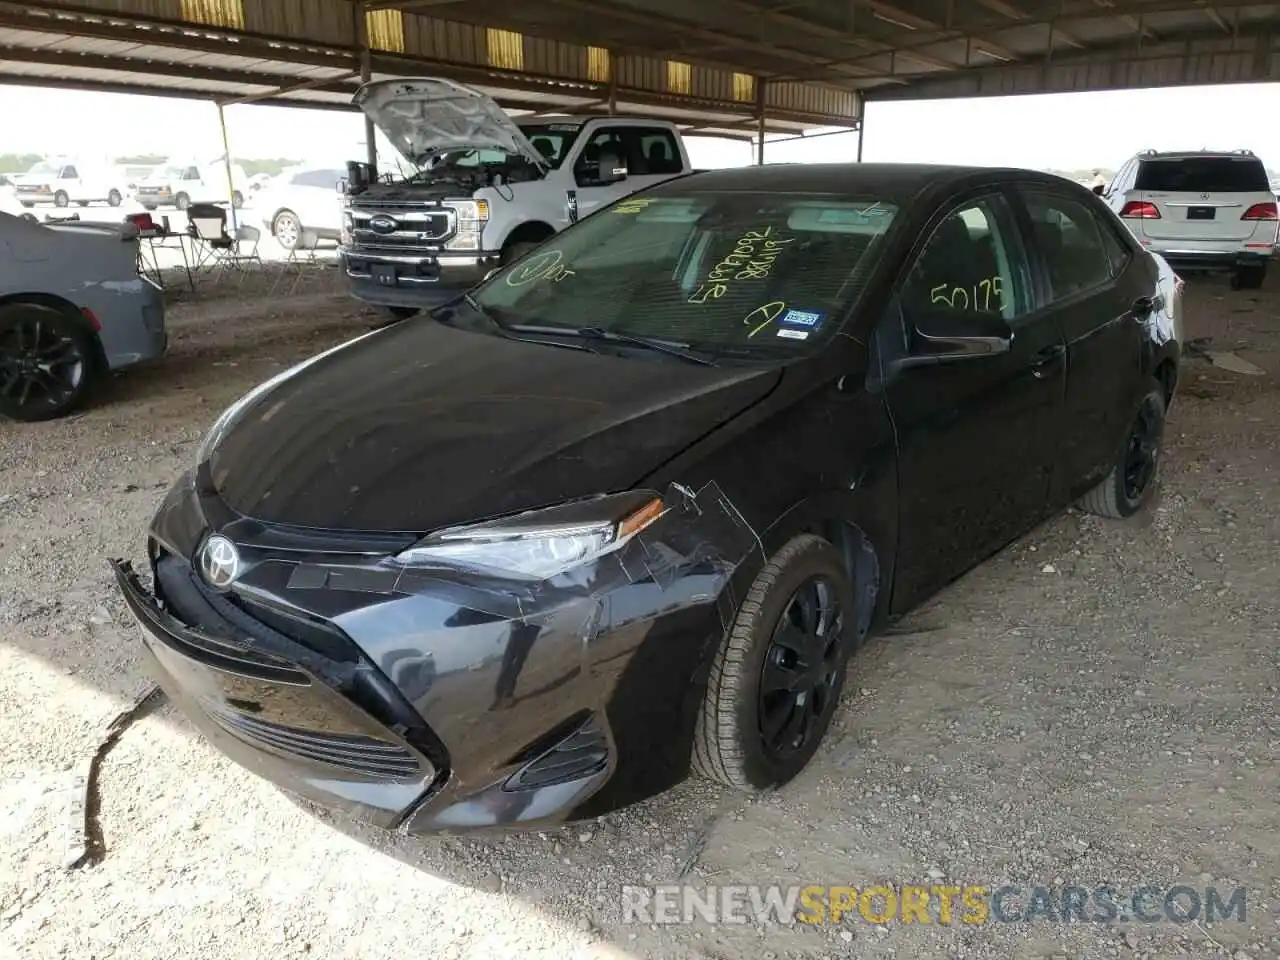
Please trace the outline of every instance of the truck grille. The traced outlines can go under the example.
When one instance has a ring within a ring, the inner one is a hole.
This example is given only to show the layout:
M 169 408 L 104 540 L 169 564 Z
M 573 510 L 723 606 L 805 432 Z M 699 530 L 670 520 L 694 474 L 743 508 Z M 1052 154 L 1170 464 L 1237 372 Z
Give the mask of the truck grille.
M 375 201 L 348 209 L 352 222 L 352 245 L 355 249 L 375 251 L 401 252 L 440 245 L 452 237 L 456 230 L 456 216 L 453 210 L 435 205 L 426 208 L 406 206 L 403 202 L 395 205 L 380 204 Z

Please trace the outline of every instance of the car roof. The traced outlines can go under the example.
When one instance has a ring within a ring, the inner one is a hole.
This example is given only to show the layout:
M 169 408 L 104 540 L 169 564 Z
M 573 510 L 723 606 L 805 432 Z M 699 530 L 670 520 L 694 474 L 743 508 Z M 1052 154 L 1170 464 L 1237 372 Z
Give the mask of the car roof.
M 850 162 L 846 163 L 808 164 L 795 163 L 752 166 L 704 171 L 675 182 L 699 190 L 705 189 L 794 192 L 863 192 L 879 197 L 913 197 L 927 190 L 943 193 L 972 185 L 1017 181 L 1060 184 L 1071 182 L 1053 175 L 1025 169 L 948 165 Z
M 1143 153 L 1138 155 L 1140 159 L 1151 159 L 1170 160 L 1204 158 L 1223 158 L 1258 161 L 1258 157 L 1250 151 L 1242 150 L 1200 150 L 1198 151 L 1155 151 Z

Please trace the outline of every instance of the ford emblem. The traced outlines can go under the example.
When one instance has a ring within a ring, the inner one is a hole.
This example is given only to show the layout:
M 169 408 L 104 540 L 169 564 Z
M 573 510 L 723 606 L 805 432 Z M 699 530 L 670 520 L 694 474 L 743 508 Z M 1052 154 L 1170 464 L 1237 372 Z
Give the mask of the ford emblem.
M 372 231 L 381 235 L 391 234 L 398 228 L 399 224 L 394 218 L 386 215 L 376 215 L 369 220 L 369 226 Z

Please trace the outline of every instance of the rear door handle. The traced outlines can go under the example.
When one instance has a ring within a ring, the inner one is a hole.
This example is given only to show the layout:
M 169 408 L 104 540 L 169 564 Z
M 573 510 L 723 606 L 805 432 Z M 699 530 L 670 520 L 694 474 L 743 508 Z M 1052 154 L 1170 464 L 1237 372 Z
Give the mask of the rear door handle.
M 1034 375 L 1038 377 L 1044 377 L 1050 368 L 1062 359 L 1066 351 L 1065 344 L 1052 344 L 1043 348 L 1033 355 L 1031 366 Z

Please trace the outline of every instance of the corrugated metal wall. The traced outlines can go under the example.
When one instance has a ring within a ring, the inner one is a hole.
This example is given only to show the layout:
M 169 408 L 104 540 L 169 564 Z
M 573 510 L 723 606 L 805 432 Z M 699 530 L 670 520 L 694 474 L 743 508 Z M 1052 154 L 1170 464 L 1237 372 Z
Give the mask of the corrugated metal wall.
M 415 59 L 493 68 L 568 81 L 606 83 L 612 76 L 620 87 L 673 98 L 685 96 L 743 107 L 755 104 L 755 78 L 726 69 L 632 54 L 612 59 L 606 49 L 483 27 L 405 11 L 369 11 L 365 23 L 371 48 Z M 124 14 L 132 13 L 179 22 L 201 23 L 304 44 L 350 49 L 357 45 L 357 23 L 350 0 L 77 0 L 79 5 Z M 856 118 L 857 94 L 814 84 L 786 83 L 767 86 L 767 105 L 770 111 L 836 119 Z

